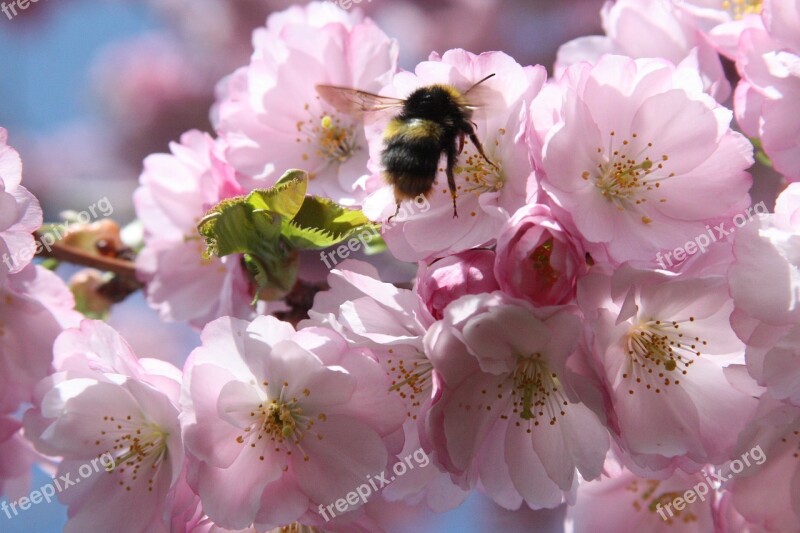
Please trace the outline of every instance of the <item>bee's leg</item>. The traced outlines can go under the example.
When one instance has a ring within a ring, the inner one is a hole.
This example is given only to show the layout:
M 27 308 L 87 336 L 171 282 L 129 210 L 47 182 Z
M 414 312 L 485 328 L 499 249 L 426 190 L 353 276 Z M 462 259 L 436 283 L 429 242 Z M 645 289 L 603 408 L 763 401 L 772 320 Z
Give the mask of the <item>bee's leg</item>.
M 465 136 L 462 132 L 462 134 L 460 134 L 458 138 L 459 140 L 458 154 L 462 154 L 465 143 Z
M 400 200 L 396 200 L 396 210 L 394 214 L 389 217 L 388 216 L 387 223 L 390 223 L 392 219 L 393 218 L 397 216 L 399 212 L 401 204 L 401 202 Z
M 487 162 L 497 170 L 499 170 L 498 165 L 488 158 L 483 149 L 483 147 L 475 132 L 474 122 L 466 122 L 466 121 L 461 124 L 461 130 L 466 133 L 474 144 L 478 152 L 486 162 Z
M 453 213 L 454 219 L 458 217 L 457 211 L 456 198 L 457 198 L 454 171 L 458 157 L 458 153 L 456 149 L 455 142 L 453 145 L 448 147 L 446 151 L 447 159 L 447 164 L 446 173 L 448 182 L 448 186 L 450 191 L 453 203 Z
M 483 147 L 473 130 L 469 135 L 470 139 L 475 145 L 476 149 L 486 162 L 487 162 L 497 170 L 499 170 L 498 165 L 488 158 L 483 149 Z

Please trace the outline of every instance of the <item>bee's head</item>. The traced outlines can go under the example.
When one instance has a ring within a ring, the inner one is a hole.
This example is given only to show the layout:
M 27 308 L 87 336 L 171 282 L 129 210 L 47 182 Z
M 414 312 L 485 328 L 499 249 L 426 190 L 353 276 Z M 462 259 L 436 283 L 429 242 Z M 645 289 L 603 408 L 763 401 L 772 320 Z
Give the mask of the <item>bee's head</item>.
M 464 112 L 464 108 L 460 103 L 461 97 L 460 93 L 451 87 L 443 85 L 433 85 L 416 89 L 405 101 L 404 110 L 407 116 L 411 118 L 422 118 L 432 120 L 440 120 L 446 117 L 450 117 Z

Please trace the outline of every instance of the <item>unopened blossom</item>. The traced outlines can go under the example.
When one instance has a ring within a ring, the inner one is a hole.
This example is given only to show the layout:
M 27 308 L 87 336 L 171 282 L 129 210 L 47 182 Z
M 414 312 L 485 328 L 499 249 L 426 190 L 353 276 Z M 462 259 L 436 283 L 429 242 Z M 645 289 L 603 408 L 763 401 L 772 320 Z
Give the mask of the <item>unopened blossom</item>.
M 528 300 L 537 305 L 553 305 L 569 303 L 575 296 L 577 278 L 588 270 L 586 259 L 580 241 L 571 236 L 553 217 L 548 206 L 537 204 L 530 204 L 519 209 L 503 228 L 498 238 L 494 271 L 497 281 L 504 292 L 514 297 Z
M 24 413 L 25 434 L 43 454 L 63 457 L 58 470 L 59 476 L 70 476 L 81 481 L 59 493 L 59 500 L 69 508 L 69 519 L 64 531 L 111 530 L 123 523 L 127 532 L 168 531 L 170 502 L 183 465 L 183 449 L 178 413 L 180 386 L 180 372 L 169 364 L 153 359 L 138 359 L 118 333 L 101 321 L 84 320 L 79 329 L 69 329 L 59 336 L 53 348 L 58 372 L 43 380 L 37 387 L 33 408 Z M 83 475 L 88 467 L 92 472 L 88 475 Z
M 227 143 L 226 157 L 236 169 L 261 187 L 271 187 L 288 169 L 299 168 L 309 172 L 309 193 L 325 196 L 343 204 L 360 204 L 366 194 L 369 154 L 362 114 L 346 109 L 339 109 L 322 99 L 315 86 L 321 84 L 352 88 L 375 93 L 388 83 L 395 72 L 398 52 L 396 43 L 371 21 L 357 14 L 347 15 L 330 2 L 317 2 L 269 18 L 266 29 L 257 30 L 254 36 L 255 49 L 249 65 L 236 71 L 223 85 L 223 95 L 215 110 L 215 127 Z
M 7 144 L 8 135 L 6 130 L 0 126 L 0 284 L 3 283 L 7 274 L 18 272 L 30 263 L 37 249 L 32 234 L 42 225 L 42 212 L 37 199 L 26 189 L 20 185 L 22 176 L 22 163 L 18 152 Z
M 591 397 L 598 398 L 590 377 L 579 374 L 576 353 L 581 323 L 574 309 L 566 307 L 535 308 L 497 293 L 465 296 L 448 305 L 444 318 L 429 330 L 424 342 L 438 377 L 433 404 L 426 420 L 426 429 L 442 464 L 463 487 L 472 489 L 479 483 L 488 496 L 504 508 L 516 509 L 524 502 L 532 508 L 555 507 L 566 501 L 573 502 L 579 474 L 588 480 L 599 476 L 608 446 L 607 432 L 596 412 L 583 402 L 578 391 Z
M 602 22 L 606 35 L 581 37 L 568 42 L 559 48 L 555 69 L 558 76 L 569 66 L 580 61 L 596 62 L 604 54 L 617 54 L 637 58 L 663 58 L 677 64 L 685 60 L 692 61 L 700 72 L 707 92 L 723 103 L 731 93 L 730 85 L 725 76 L 718 53 L 706 37 L 697 29 L 692 16 L 679 7 L 680 2 L 660 0 L 620 0 L 615 2 L 606 2 L 601 11 Z
M 387 222 L 383 235 L 392 254 L 403 261 L 430 260 L 490 243 L 504 223 L 526 200 L 529 181 L 533 179 L 533 170 L 526 141 L 528 105 L 544 84 L 546 72 L 542 66 L 523 67 L 504 52 L 492 52 L 476 55 L 456 48 L 441 55 L 432 54 L 429 60 L 418 64 L 414 72 L 398 73 L 382 94 L 404 99 L 418 88 L 434 84 L 450 84 L 463 93 L 483 78 L 495 74 L 466 97 L 476 99 L 478 108 L 472 116 L 477 136 L 486 154 L 496 167 L 480 156 L 472 142 L 466 138 L 454 170 L 456 187 L 458 218 L 454 217 L 452 199 L 445 172 L 445 158 L 441 162 L 429 198 L 430 208 L 423 211 L 415 208 L 414 202 L 406 200 L 410 214 L 405 221 L 388 220 L 398 210 L 391 186 L 385 186 L 374 193 L 365 203 L 365 213 L 376 221 Z M 383 145 L 382 136 L 376 135 L 370 138 L 371 169 L 382 171 L 378 163 Z
M 253 524 L 260 530 L 279 527 L 295 521 L 321 520 L 320 510 L 363 484 L 369 475 L 381 473 L 390 459 L 383 438 L 397 431 L 405 418 L 400 401 L 388 393 L 389 383 L 381 367 L 361 350 L 351 348 L 342 337 L 330 329 L 310 328 L 297 332 L 289 324 L 270 317 L 258 317 L 251 323 L 227 317 L 208 324 L 202 334 L 203 345 L 191 353 L 184 372 L 184 411 L 182 420 L 189 461 L 189 482 L 200 497 L 205 513 L 220 527 L 240 529 Z
M 753 162 L 752 147 L 745 137 L 730 129 L 731 113 L 703 92 L 701 79 L 696 70 L 687 65 L 675 66 L 663 60 L 629 58 L 607 54 L 593 66 L 583 63 L 570 67 L 559 81 L 564 95 L 559 119 L 546 135 L 543 146 L 541 185 L 551 200 L 555 217 L 567 230 L 576 232 L 595 259 L 607 254 L 612 265 L 633 260 L 654 266 L 659 252 L 680 247 L 706 230 L 708 224 L 742 211 L 750 202 L 748 194 L 751 178 L 746 170 Z
M 797 115 L 797 103 L 800 99 L 800 15 L 800 3 L 796 0 L 766 0 L 763 13 L 764 27 L 751 28 L 743 32 L 739 41 L 735 60 L 742 79 L 736 90 L 734 104 L 737 120 L 745 133 L 752 137 L 757 137 L 776 170 L 795 182 L 800 179 L 800 146 L 797 141 L 800 136 L 800 124 L 792 118 Z
M 74 310 L 75 302 L 72 294 L 62 280 L 54 273 L 40 266 L 29 264 L 21 272 L 8 275 L 4 284 L 0 284 L 0 413 L 14 412 L 20 403 L 31 400 L 34 386 L 52 371 L 53 352 L 52 347 L 56 338 L 65 328 L 77 326 L 82 316 Z
M 485 249 L 470 250 L 435 261 L 431 264 L 421 263 L 417 275 L 416 289 L 422 299 L 433 316 L 437 319 L 443 318 L 443 312 L 449 303 L 467 294 L 478 294 L 492 292 L 500 288 L 494 274 L 495 255 L 494 251 Z
M 733 306 L 724 277 L 678 277 L 662 271 L 639 271 L 624 266 L 611 277 L 601 274 L 590 274 L 579 281 L 578 302 L 585 315 L 586 350 L 601 379 L 608 399 L 609 418 L 615 421 L 612 432 L 623 453 L 624 465 L 635 472 L 672 472 L 676 467 L 692 473 L 706 463 L 720 464 L 728 458 L 749 415 L 755 408 L 755 402 L 748 390 L 732 386 L 731 376 L 742 369 L 744 346 L 732 330 L 729 321 Z
M 388 392 L 402 402 L 406 416 L 403 428 L 404 447 L 397 456 L 401 459 L 423 447 L 434 460 L 434 464 L 415 469 L 398 479 L 385 489 L 384 496 L 391 501 L 403 500 L 413 504 L 424 500 L 431 509 L 440 512 L 454 508 L 470 494 L 454 485 L 447 474 L 440 471 L 435 462 L 435 453 L 427 442 L 422 442 L 418 426 L 423 421 L 434 394 L 433 366 L 425 351 L 424 338 L 434 319 L 431 303 L 426 303 L 422 294 L 381 281 L 375 267 L 365 262 L 350 260 L 344 262 L 328 276 L 329 290 L 318 293 L 308 321 L 301 323 L 301 327 L 324 325 L 339 331 L 352 345 L 368 348 L 389 378 Z M 458 267 L 445 267 L 446 271 L 455 270 L 454 278 L 458 278 Z M 469 251 L 456 260 L 468 260 Z M 458 292 L 470 289 L 461 289 L 454 285 L 451 290 Z
M 767 387 L 774 397 L 800 406 L 800 289 L 800 183 L 792 183 L 779 197 L 776 203 L 776 212 L 753 221 L 736 234 L 734 248 L 735 259 L 728 270 L 728 280 L 736 307 L 732 323 L 741 339 L 747 343 L 746 359 L 749 373 L 763 386 Z
M 187 321 L 199 328 L 209 321 L 227 315 L 248 318 L 255 313 L 250 303 L 253 297 L 250 281 L 238 254 L 221 258 L 204 256 L 205 244 L 197 230 L 198 223 L 208 210 L 221 201 L 244 192 L 235 179 L 235 172 L 220 154 L 224 146 L 207 134 L 194 130 L 183 134 L 181 142 L 170 144 L 171 154 L 155 154 L 147 157 L 134 200 L 137 214 L 143 225 L 145 246 L 137 256 L 137 272 L 145 284 L 148 303 L 158 310 L 162 319 L 170 321 Z
M 728 479 L 724 486 L 731 505 L 746 523 L 750 531 L 786 532 L 800 530 L 800 428 L 800 408 L 777 401 L 767 393 L 760 400 L 758 410 L 747 428 L 742 434 L 736 455 L 739 465 L 735 465 L 738 472 L 728 471 Z

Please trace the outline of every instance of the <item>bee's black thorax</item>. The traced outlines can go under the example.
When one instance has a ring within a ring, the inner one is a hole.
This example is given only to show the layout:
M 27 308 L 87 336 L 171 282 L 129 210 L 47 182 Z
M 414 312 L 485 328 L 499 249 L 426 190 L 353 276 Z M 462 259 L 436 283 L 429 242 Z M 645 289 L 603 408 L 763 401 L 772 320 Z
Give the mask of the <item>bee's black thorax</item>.
M 462 124 L 469 121 L 471 117 L 471 111 L 463 104 L 461 94 L 453 88 L 445 85 L 433 85 L 417 89 L 408 97 L 398 118 L 402 120 L 419 119 L 434 121 L 445 127 L 454 127 L 459 130 Z

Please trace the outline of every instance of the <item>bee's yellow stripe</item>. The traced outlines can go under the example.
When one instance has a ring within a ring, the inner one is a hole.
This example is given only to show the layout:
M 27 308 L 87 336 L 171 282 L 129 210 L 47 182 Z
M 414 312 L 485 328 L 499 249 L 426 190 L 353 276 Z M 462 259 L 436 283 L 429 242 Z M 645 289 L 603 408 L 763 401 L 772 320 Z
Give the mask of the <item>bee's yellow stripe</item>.
M 415 119 L 404 121 L 397 119 L 393 119 L 387 126 L 384 133 L 384 139 L 387 140 L 397 137 L 402 137 L 410 140 L 415 139 L 431 138 L 438 139 L 442 136 L 442 127 L 434 121 L 419 119 Z

